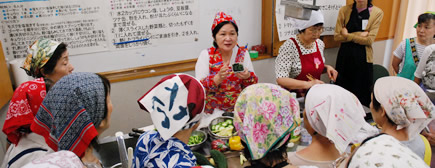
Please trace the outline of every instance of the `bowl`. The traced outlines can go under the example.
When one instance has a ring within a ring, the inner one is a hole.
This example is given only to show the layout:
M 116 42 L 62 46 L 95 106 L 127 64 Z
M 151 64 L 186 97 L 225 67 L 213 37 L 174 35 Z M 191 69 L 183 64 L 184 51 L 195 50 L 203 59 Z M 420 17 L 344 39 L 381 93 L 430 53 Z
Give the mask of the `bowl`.
M 194 130 L 191 135 L 192 136 L 198 135 L 202 137 L 203 138 L 202 142 L 201 142 L 197 144 L 192 145 L 188 145 L 192 151 L 195 150 L 199 149 L 202 144 L 207 140 L 207 135 L 204 131 L 198 130 Z
M 225 116 L 221 116 L 223 117 L 218 117 L 212 120 L 209 125 L 208 128 L 209 133 L 212 139 L 214 140 L 218 139 L 227 140 L 232 136 L 237 135 L 237 132 L 235 128 L 233 128 L 232 135 L 228 136 L 220 136 L 212 132 L 212 128 L 214 124 L 215 125 L 221 122 L 223 122 L 229 119 L 231 119 L 231 121 L 233 121 L 233 117 Z M 230 124 L 234 127 L 233 123 Z

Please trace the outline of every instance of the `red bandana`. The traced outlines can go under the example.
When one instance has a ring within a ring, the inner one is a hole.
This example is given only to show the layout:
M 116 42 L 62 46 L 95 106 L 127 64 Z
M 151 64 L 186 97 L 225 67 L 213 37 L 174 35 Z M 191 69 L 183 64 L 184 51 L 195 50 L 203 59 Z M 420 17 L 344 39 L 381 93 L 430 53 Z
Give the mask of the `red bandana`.
M 213 31 L 216 26 L 221 23 L 225 21 L 229 21 L 234 23 L 235 24 L 236 24 L 235 20 L 233 20 L 232 16 L 228 15 L 223 12 L 218 12 L 215 17 L 214 22 L 213 22 L 211 30 Z

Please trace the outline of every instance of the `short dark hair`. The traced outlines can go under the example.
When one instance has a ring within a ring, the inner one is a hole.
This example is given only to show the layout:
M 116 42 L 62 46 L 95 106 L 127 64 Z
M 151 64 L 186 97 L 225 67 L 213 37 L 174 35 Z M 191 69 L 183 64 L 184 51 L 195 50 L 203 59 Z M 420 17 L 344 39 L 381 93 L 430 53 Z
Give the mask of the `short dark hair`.
M 40 78 L 46 76 L 43 74 L 49 74 L 53 73 L 53 72 L 58 61 L 61 57 L 63 53 L 67 50 L 67 45 L 68 44 L 62 43 L 58 45 L 50 59 L 47 62 L 39 71 L 40 72 L 34 72 L 32 76 L 36 78 Z
M 319 26 L 323 26 L 323 23 L 318 23 L 312 26 L 312 27 L 319 27 Z M 303 29 L 303 30 L 298 30 L 298 33 L 304 33 L 306 29 Z M 311 26 L 310 27 L 311 27 Z
M 373 96 L 372 105 L 376 112 L 380 110 L 381 110 L 381 105 L 377 100 L 375 96 L 375 92 L 373 90 L 372 94 L 373 92 Z M 393 124 L 394 125 L 398 125 L 396 124 L 389 118 L 388 113 L 386 116 L 389 123 Z
M 435 15 L 431 13 L 424 13 L 420 15 L 419 15 L 417 24 L 419 25 L 423 23 L 431 24 L 430 23 L 430 21 L 433 20 L 435 21 Z M 435 38 L 435 34 L 434 37 L 432 38 Z M 435 22 L 434 23 L 435 25 Z
M 246 158 L 250 161 L 251 165 L 263 165 L 264 167 L 264 164 L 272 165 L 274 163 L 279 163 L 285 161 L 287 158 L 287 144 L 289 143 L 290 137 L 289 137 L 283 145 L 276 149 L 273 148 L 279 144 L 281 143 L 279 142 L 275 143 L 275 145 L 270 148 L 273 150 L 268 151 L 264 157 L 258 160 L 252 160 L 252 157 L 248 148 L 247 147 L 246 142 L 245 144 L 242 140 L 242 143 L 245 148 L 243 149 L 243 153 Z
M 228 21 L 224 21 L 220 23 L 212 30 L 212 35 L 214 39 L 216 39 L 216 36 L 219 31 L 224 25 L 228 24 L 232 24 L 234 27 L 236 31 L 237 35 L 238 35 L 238 28 L 236 24 L 232 22 Z M 218 46 L 215 40 L 213 42 L 213 45 L 217 50 Z

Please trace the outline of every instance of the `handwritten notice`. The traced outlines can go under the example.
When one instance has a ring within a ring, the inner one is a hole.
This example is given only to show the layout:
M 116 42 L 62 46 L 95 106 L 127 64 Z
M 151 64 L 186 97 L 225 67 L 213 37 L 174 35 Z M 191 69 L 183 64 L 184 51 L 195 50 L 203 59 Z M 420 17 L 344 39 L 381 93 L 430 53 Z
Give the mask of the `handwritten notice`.
M 111 29 L 112 34 L 110 36 L 114 48 L 118 49 L 140 47 L 150 45 L 162 45 L 187 42 L 194 42 L 195 38 L 199 38 L 199 4 L 197 0 L 149 0 L 145 1 L 133 0 L 112 0 L 110 3 L 110 15 L 112 20 Z M 115 44 L 124 42 L 125 41 L 135 41 L 134 43 Z M 134 40 L 143 40 L 138 42 Z
M 39 38 L 49 38 L 61 42 L 67 43 L 70 54 L 79 54 L 93 52 L 103 51 L 107 50 L 107 35 L 104 26 L 104 13 L 97 1 L 87 1 L 87 4 L 82 1 L 75 0 L 41 1 L 36 0 L 34 1 L 25 0 L 27 1 L 0 1 L 1 23 L 1 40 L 3 44 L 6 57 L 11 59 L 16 58 L 21 58 L 26 56 L 26 47 Z
M 319 10 L 323 13 L 325 21 L 324 26 L 324 31 L 321 35 L 333 35 L 334 33 L 336 21 L 338 14 L 339 9 L 346 4 L 346 0 L 317 0 L 315 5 L 320 7 Z M 276 19 L 279 38 L 280 42 L 287 39 L 291 37 L 289 36 L 296 35 L 298 32 L 295 26 L 295 20 L 297 19 L 291 18 L 285 18 L 284 15 L 285 9 L 284 5 L 281 5 L 281 0 L 276 0 L 276 9 L 275 13 Z M 298 0 L 298 2 L 308 4 L 313 4 L 313 0 Z
M 37 39 L 44 37 L 68 44 L 68 49 L 71 55 L 83 54 L 95 52 L 144 47 L 191 42 L 195 42 L 199 36 L 199 0 L 148 0 L 144 1 L 136 0 L 57 0 L 53 1 L 43 0 L 0 0 L 0 37 L 6 58 L 11 59 L 26 57 L 26 47 Z

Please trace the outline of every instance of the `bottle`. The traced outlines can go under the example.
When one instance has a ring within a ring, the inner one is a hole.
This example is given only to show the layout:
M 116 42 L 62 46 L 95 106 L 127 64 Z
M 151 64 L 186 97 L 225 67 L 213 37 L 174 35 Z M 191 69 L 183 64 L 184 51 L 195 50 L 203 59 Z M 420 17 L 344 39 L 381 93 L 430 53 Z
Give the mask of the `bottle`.
M 305 128 L 302 128 L 301 131 L 301 140 L 300 145 L 304 146 L 308 146 L 310 143 L 311 145 L 312 137 Z

